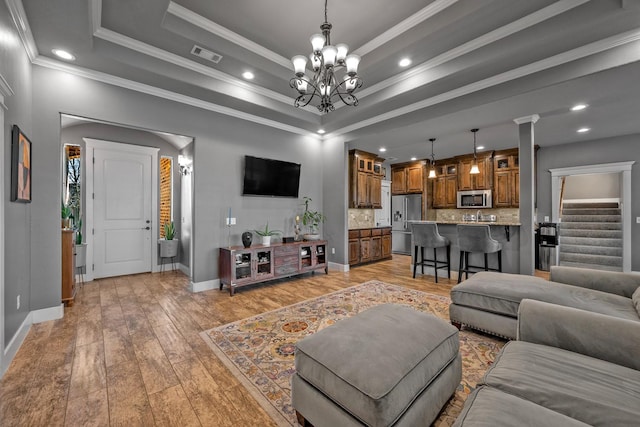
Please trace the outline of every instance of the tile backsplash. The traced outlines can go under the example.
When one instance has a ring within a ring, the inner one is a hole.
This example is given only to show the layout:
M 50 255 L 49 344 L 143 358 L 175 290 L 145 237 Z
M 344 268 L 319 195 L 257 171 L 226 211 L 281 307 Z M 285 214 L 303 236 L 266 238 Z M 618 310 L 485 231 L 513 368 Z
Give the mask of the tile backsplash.
M 374 209 L 348 209 L 348 228 L 351 229 L 367 228 L 371 228 L 375 227 L 375 214 Z
M 479 209 L 433 209 L 428 212 L 428 220 L 441 221 L 461 221 L 464 214 L 476 214 Z M 480 209 L 482 215 L 496 215 L 499 221 L 512 222 L 516 223 L 519 222 L 519 208 L 493 208 L 491 209 Z

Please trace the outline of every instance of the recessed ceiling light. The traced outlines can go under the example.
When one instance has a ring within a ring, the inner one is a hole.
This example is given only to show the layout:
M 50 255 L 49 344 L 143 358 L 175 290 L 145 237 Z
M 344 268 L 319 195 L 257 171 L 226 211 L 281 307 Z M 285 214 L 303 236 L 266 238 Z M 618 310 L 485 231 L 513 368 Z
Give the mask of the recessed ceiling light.
M 253 77 L 255 77 L 253 73 L 249 71 L 245 71 L 242 75 L 244 79 L 251 80 L 255 78 Z
M 378 150 L 381 152 L 386 152 L 387 151 L 386 148 L 382 147 Z
M 477 146 L 477 150 L 482 150 L 486 147 L 483 146 Z
M 417 157 L 413 156 L 415 157 L 411 157 L 411 161 L 416 161 L 417 159 Z
M 400 60 L 398 64 L 401 67 L 405 67 L 409 66 L 412 62 L 411 59 L 407 58 L 404 58 Z
M 324 134 L 325 132 L 325 130 L 323 129 L 318 129 L 317 132 L 319 134 Z
M 571 111 L 579 111 L 583 110 L 587 108 L 587 105 L 585 104 L 577 104 L 572 107 L 571 106 Z
M 587 127 L 585 127 L 578 129 L 577 132 L 580 133 L 585 133 L 590 131 L 591 129 Z
M 76 59 L 76 57 L 72 54 L 64 50 L 58 49 L 53 49 L 52 51 L 56 56 L 60 58 L 68 61 L 72 61 Z

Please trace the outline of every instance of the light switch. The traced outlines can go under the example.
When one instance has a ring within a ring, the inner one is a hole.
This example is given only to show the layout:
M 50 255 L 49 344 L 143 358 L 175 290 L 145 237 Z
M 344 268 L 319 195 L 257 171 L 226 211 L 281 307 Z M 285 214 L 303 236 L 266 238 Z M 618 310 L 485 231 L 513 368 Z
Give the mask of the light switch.
M 640 225 L 640 217 L 636 217 L 636 223 L 639 223 Z

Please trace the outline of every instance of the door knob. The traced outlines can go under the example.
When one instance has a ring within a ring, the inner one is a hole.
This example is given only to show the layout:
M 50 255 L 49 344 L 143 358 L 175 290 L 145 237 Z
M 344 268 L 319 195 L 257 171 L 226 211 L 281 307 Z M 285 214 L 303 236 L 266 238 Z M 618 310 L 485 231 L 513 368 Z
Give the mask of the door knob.
M 147 230 L 150 230 L 150 227 L 148 226 L 141 229 Z

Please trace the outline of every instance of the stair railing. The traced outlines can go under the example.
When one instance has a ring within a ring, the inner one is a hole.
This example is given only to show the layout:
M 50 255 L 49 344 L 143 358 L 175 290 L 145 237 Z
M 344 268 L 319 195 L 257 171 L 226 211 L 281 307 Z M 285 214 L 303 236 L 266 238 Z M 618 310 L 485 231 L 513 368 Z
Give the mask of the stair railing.
M 560 184 L 561 182 L 560 192 L 559 210 L 558 214 L 559 222 L 561 222 L 563 210 L 564 194 L 566 180 L 566 176 L 562 176 L 561 178 L 560 176 Z

